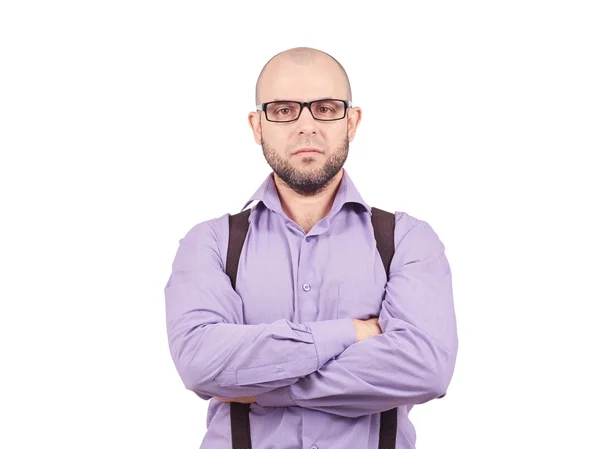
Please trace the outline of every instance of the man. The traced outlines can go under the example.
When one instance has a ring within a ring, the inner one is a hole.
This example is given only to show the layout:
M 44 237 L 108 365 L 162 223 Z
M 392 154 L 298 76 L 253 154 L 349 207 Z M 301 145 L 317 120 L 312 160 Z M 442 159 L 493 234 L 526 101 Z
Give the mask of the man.
M 361 109 L 351 105 L 351 88 L 344 68 L 328 54 L 309 48 L 295 48 L 276 55 L 263 68 L 256 85 L 257 110 L 248 117 L 256 141 L 273 171 L 241 210 L 257 200 L 249 215 L 249 228 L 240 257 L 235 290 L 225 271 L 230 213 L 195 225 L 181 240 L 165 290 L 168 339 L 173 360 L 186 388 L 209 402 L 207 432 L 200 448 L 232 448 L 230 401 L 249 404 L 252 448 L 305 449 L 377 449 L 380 416 L 383 411 L 397 408 L 396 448 L 415 448 L 416 435 L 407 415 L 413 406 L 445 395 L 453 373 L 458 345 L 450 269 L 443 244 L 428 223 L 403 212 L 395 212 L 394 249 L 389 281 L 374 239 L 370 207 L 364 202 L 343 166 L 361 118 Z

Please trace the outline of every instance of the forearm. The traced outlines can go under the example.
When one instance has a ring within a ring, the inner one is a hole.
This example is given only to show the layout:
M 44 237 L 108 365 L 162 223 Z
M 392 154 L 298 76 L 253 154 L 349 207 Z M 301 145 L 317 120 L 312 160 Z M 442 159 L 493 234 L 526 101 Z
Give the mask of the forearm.
M 173 312 L 168 325 L 169 347 L 177 370 L 186 388 L 205 396 L 234 397 L 255 395 L 294 383 L 300 378 L 316 371 L 332 358 L 339 354 L 355 341 L 355 330 L 351 319 L 332 320 L 303 324 L 298 324 L 282 319 L 269 324 L 250 325 L 212 322 L 215 318 L 207 319 L 207 312 L 190 309 L 184 312 Z M 182 282 L 166 292 L 173 303 L 183 304 L 188 295 Z
M 443 347 L 407 324 L 395 319 L 390 319 L 387 327 L 394 326 L 396 330 L 386 332 L 351 346 L 338 356 L 327 363 L 316 372 L 300 379 L 293 384 L 256 396 L 256 400 L 259 405 L 276 407 L 293 406 L 308 408 L 348 417 L 354 417 L 381 412 L 402 405 L 423 403 L 441 396 L 445 394 L 453 372 L 457 349 Z

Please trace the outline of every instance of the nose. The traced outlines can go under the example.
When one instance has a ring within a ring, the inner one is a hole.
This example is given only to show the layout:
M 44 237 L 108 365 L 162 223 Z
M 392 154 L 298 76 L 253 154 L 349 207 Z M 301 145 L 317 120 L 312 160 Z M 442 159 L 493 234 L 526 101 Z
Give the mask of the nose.
M 302 108 L 299 118 L 298 118 L 296 122 L 298 128 L 298 132 L 301 134 L 316 133 L 316 126 L 317 124 L 311 113 L 308 106 Z

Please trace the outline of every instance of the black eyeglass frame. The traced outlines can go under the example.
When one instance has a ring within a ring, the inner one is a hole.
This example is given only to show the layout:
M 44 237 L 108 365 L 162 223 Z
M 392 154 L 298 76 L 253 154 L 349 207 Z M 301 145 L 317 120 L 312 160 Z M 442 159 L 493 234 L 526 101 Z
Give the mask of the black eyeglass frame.
M 260 104 L 256 106 L 258 111 L 264 111 L 266 120 L 271 122 L 278 123 L 288 123 L 293 122 L 299 119 L 302 113 L 304 107 L 306 106 L 314 119 L 318 121 L 335 121 L 343 119 L 346 117 L 348 108 L 352 108 L 352 102 L 347 100 L 338 99 L 332 98 L 324 98 L 322 99 L 314 100 L 310 102 L 301 102 L 289 100 L 285 100 L 273 101 Z M 343 102 L 344 106 L 344 113 L 342 117 L 333 119 L 319 119 L 314 116 L 312 109 L 312 104 L 317 102 L 326 101 L 328 100 L 333 101 L 338 101 Z M 300 110 L 297 117 L 292 120 L 269 120 L 266 111 L 267 105 L 271 104 L 273 103 L 294 103 L 300 105 Z

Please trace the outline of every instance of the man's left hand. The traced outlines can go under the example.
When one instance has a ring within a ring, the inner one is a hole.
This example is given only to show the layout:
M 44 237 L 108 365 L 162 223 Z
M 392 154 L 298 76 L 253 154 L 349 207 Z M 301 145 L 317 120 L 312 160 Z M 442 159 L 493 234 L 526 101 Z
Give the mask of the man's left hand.
M 256 401 L 254 396 L 246 396 L 248 397 L 229 398 L 225 398 L 215 397 L 216 400 L 222 402 L 227 402 L 225 403 L 232 402 L 244 403 L 248 404 L 251 403 L 255 403 Z

